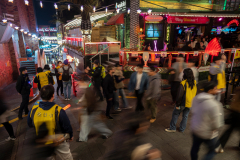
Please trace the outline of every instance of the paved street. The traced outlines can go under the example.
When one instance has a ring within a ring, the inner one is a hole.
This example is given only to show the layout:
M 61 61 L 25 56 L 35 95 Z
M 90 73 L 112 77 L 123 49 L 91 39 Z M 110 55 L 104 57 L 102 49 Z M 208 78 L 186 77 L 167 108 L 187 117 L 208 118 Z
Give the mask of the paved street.
M 150 143 L 161 151 L 163 160 L 190 160 L 190 150 L 192 141 L 189 126 L 189 120 L 185 133 L 183 134 L 179 132 L 173 133 L 167 133 L 163 130 L 169 126 L 173 109 L 174 106 L 170 106 L 171 99 L 169 90 L 164 90 L 162 93 L 162 97 L 160 102 L 158 105 L 158 111 L 157 120 L 150 127 L 145 137 L 145 141 Z M 65 111 L 70 119 L 74 133 L 74 141 L 70 143 L 73 156 L 75 160 L 95 160 L 100 159 L 105 152 L 111 146 L 112 138 L 104 140 L 97 136 L 90 139 L 87 143 L 83 142 L 82 143 L 76 142 L 79 132 L 76 131 L 79 129 L 78 116 L 78 111 L 80 106 L 75 104 L 82 95 L 84 91 L 79 89 L 77 97 L 72 97 L 72 101 L 64 101 L 63 97 L 59 97 L 55 96 L 55 102 L 64 108 L 67 104 L 71 104 L 70 108 Z M 34 129 L 27 126 L 27 120 L 25 117 L 23 120 L 14 122 L 12 123 L 17 139 L 16 141 L 5 142 L 4 140 L 8 135 L 4 128 L 0 126 L 0 131 L 1 135 L 0 140 L 0 160 L 32 160 L 32 153 L 31 141 L 34 135 Z M 224 154 L 220 154 L 215 157 L 216 160 L 236 160 L 240 159 L 240 153 L 237 147 L 239 142 L 239 133 L 234 132 L 226 146 Z M 117 115 L 113 115 L 114 121 L 105 120 L 109 128 L 114 132 L 118 131 L 124 128 L 122 121 L 122 116 L 132 110 L 123 110 L 121 114 Z M 17 107 L 21 97 L 15 92 L 15 84 L 8 86 L 6 94 L 9 106 L 12 109 Z M 202 146 L 199 155 L 199 159 L 201 159 L 206 151 L 205 146 Z M 136 99 L 132 98 L 128 99 L 130 105 L 134 106 Z M 102 110 L 104 110 L 106 106 L 106 102 L 102 102 Z M 10 117 L 10 119 L 14 119 L 18 115 Z M 32 107 L 33 103 L 29 104 L 29 108 Z M 178 123 L 179 127 L 181 116 Z M 192 118 L 190 114 L 189 119 Z M 225 111 L 227 115 L 227 110 L 225 110 Z

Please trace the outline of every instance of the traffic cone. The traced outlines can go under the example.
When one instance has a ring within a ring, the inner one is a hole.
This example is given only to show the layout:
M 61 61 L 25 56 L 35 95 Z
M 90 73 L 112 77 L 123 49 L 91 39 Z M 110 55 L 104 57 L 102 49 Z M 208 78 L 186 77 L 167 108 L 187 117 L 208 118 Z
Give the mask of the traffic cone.
M 29 97 L 34 97 L 33 90 L 31 87 Z
M 33 88 L 38 88 L 38 87 L 37 83 L 34 83 L 34 79 L 35 77 L 33 75 Z

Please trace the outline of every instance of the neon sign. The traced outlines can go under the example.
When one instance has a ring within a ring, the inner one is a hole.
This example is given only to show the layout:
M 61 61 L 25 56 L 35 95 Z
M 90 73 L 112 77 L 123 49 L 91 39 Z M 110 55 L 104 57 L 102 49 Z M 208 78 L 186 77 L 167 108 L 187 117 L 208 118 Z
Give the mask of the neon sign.
M 150 15 L 151 16 L 146 16 L 145 19 L 147 21 L 155 22 L 159 22 L 163 20 L 163 17 L 162 16 Z
M 239 23 L 238 20 L 235 19 L 231 21 L 226 25 L 229 26 L 234 23 L 237 24 L 238 27 Z

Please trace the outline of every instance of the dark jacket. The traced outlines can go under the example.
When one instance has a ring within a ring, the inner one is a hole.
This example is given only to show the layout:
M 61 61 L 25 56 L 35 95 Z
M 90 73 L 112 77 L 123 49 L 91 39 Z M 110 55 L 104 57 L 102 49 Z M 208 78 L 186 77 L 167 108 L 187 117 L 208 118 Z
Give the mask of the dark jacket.
M 115 85 L 114 84 L 114 80 L 113 76 L 110 75 L 110 74 L 106 74 L 108 75 L 104 78 L 103 83 L 103 89 L 107 99 L 113 98 L 114 91 L 116 91 Z
M 142 77 L 140 85 L 139 94 L 143 93 L 146 89 L 147 91 L 148 85 L 148 76 L 145 72 L 141 73 L 143 74 Z M 135 90 L 137 81 L 137 72 L 136 72 L 132 73 L 132 74 L 130 78 L 130 81 L 128 87 L 129 91 L 132 92 Z
M 17 92 L 21 94 L 22 95 L 30 94 L 30 90 L 32 86 L 31 86 L 30 82 L 31 82 L 28 76 L 28 74 L 20 74 L 17 80 L 16 87 Z
M 38 90 L 40 91 L 41 90 L 41 86 L 40 81 L 38 76 L 37 75 L 34 79 L 34 83 L 37 83 L 38 85 Z
M 92 77 L 94 84 L 99 84 L 100 86 L 102 79 L 101 74 L 102 68 L 103 67 L 99 66 L 94 70 L 90 70 L 89 75 L 92 76 Z
M 59 125 L 62 133 L 69 133 L 70 137 L 70 139 L 73 135 L 72 127 L 71 126 L 70 121 L 66 113 L 62 108 L 59 115 Z M 56 104 L 53 102 L 39 102 L 39 107 L 43 109 L 44 110 L 48 110 Z M 30 116 L 31 110 L 33 109 L 31 109 L 28 115 L 28 117 L 27 122 L 29 127 L 34 127 L 33 125 L 33 121 Z

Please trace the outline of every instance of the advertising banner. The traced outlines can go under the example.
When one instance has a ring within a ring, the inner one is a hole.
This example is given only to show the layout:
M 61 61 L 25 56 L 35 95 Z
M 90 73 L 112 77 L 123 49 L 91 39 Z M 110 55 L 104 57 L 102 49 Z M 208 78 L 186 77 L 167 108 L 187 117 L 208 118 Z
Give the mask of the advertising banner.
M 209 23 L 209 18 L 207 17 L 188 17 L 172 16 L 168 16 L 167 21 L 169 23 L 178 23 L 182 24 L 180 23 L 191 24 L 205 24 Z

